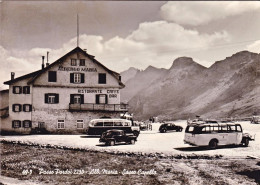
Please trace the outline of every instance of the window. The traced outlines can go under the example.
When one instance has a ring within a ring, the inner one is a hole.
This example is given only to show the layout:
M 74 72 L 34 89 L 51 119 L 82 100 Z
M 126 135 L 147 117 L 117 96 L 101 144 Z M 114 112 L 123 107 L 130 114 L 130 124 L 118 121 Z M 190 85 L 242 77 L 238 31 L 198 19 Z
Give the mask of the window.
M 24 120 L 23 123 L 23 127 L 26 128 L 30 128 L 31 126 L 31 121 L 29 120 Z
M 104 73 L 99 73 L 99 77 L 98 82 L 100 84 L 106 84 L 106 74 Z
M 45 103 L 50 104 L 55 104 L 59 103 L 59 94 L 50 93 L 46 93 L 48 94 L 45 94 Z
M 58 120 L 57 124 L 57 128 L 60 129 L 64 129 L 65 127 L 65 120 Z
M 77 128 L 79 129 L 83 129 L 84 121 L 85 120 L 77 120 Z
M 103 128 L 103 122 L 97 122 L 93 125 L 96 126 L 102 126 Z
M 100 95 L 96 95 L 96 104 L 107 104 L 108 99 L 107 101 L 107 95 L 105 94 L 98 94 Z
M 23 86 L 23 94 L 30 94 L 30 86 Z
M 84 104 L 84 95 L 82 94 L 71 94 L 70 97 L 70 103 L 73 104 Z
M 77 60 L 75 59 L 71 59 L 71 66 L 77 66 Z
M 21 121 L 19 120 L 13 120 L 12 123 L 12 127 L 15 128 L 20 128 L 21 126 Z
M 12 108 L 13 112 L 21 112 L 22 110 L 22 106 L 19 104 L 13 104 Z
M 45 122 L 38 122 L 38 127 L 41 128 L 45 128 Z
M 85 59 L 80 59 L 80 64 L 78 65 L 82 66 L 85 66 Z
M 70 83 L 84 83 L 85 79 L 83 78 L 85 77 L 84 73 L 70 73 Z
M 114 126 L 123 126 L 123 123 L 121 122 L 114 122 Z
M 23 107 L 23 111 L 26 112 L 31 112 L 32 110 L 32 105 L 28 104 L 24 104 Z
M 113 122 L 112 121 L 110 122 L 104 122 L 104 126 L 113 126 Z
M 81 81 L 81 74 L 79 73 L 75 73 L 74 76 L 74 83 L 80 83 Z
M 48 82 L 57 82 L 57 72 L 55 71 L 48 71 Z
M 13 94 L 21 94 L 22 92 L 22 87 L 20 86 L 13 86 Z

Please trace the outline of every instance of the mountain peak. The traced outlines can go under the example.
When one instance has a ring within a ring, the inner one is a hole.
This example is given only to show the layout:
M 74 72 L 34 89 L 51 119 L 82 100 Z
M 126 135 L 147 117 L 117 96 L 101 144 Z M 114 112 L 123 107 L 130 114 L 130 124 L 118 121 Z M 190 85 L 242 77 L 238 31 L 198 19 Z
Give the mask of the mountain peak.
M 194 61 L 193 60 L 192 58 L 188 57 L 180 57 L 174 60 L 172 65 L 170 69 L 177 68 L 183 68 L 189 66 L 196 66 L 204 68 L 207 68 L 199 64 Z

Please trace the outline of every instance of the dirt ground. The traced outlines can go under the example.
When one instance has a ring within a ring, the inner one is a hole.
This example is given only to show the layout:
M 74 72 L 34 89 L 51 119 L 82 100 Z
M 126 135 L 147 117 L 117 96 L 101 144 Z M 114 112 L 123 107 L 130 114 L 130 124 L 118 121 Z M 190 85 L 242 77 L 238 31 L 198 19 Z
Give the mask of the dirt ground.
M 260 160 L 252 158 L 209 157 L 201 158 L 197 156 L 193 157 L 192 156 L 184 158 L 180 157 L 160 157 L 153 156 L 153 157 L 137 155 L 117 154 L 110 154 L 103 152 L 95 152 L 80 150 L 50 148 L 15 144 L 1 143 L 1 173 L 0 184 L 79 184 L 188 184 L 192 185 L 197 184 L 230 184 L 234 185 L 241 184 L 260 184 Z

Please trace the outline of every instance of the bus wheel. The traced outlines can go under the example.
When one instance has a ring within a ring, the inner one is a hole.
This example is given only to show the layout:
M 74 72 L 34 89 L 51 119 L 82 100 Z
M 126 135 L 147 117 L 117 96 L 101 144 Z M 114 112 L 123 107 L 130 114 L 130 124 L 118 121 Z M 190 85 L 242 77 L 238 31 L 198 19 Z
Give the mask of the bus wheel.
M 213 149 L 217 148 L 217 140 L 212 140 L 209 142 L 209 146 L 212 150 Z
M 133 139 L 131 139 L 130 143 L 133 144 L 135 144 L 135 140 Z
M 181 128 L 177 131 L 182 132 L 182 128 Z
M 111 140 L 113 141 L 109 141 L 109 145 L 112 146 L 116 145 L 115 144 L 115 141 Z
M 244 141 L 244 145 L 246 148 L 249 144 L 249 139 L 247 138 L 246 137 Z

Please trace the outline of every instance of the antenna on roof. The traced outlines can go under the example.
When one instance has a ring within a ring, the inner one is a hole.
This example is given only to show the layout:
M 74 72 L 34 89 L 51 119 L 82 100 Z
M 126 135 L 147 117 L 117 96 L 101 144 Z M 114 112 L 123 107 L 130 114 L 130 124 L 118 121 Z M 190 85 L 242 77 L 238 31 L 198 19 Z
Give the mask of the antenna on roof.
M 77 47 L 79 47 L 79 18 L 77 13 Z

